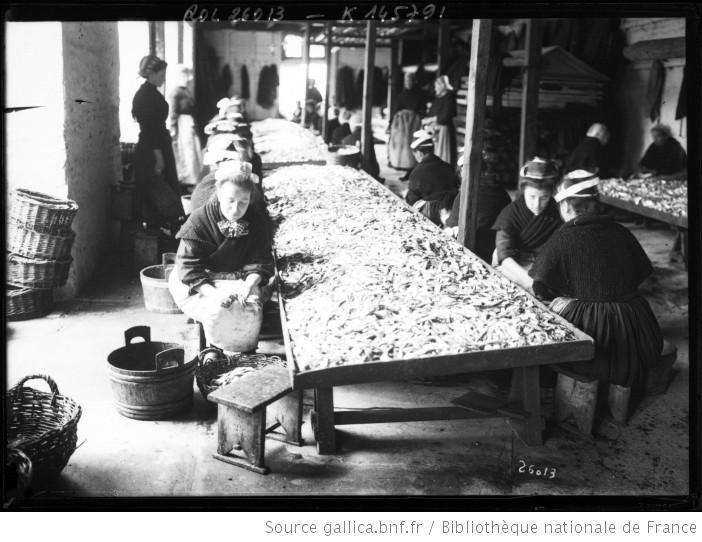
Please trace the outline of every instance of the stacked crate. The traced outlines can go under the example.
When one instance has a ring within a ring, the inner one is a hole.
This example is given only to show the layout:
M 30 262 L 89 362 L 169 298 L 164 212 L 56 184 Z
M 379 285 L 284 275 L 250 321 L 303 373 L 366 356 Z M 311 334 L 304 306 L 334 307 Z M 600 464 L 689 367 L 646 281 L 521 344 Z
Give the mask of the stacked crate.
M 7 303 L 7 316 L 9 320 L 21 320 L 39 317 L 50 312 L 53 300 L 53 289 L 66 283 L 72 259 L 70 255 L 75 236 L 70 226 L 79 207 L 74 201 L 67 199 L 60 199 L 44 194 L 24 189 L 17 189 L 12 193 L 7 238 L 8 263 L 7 284 L 8 288 Z

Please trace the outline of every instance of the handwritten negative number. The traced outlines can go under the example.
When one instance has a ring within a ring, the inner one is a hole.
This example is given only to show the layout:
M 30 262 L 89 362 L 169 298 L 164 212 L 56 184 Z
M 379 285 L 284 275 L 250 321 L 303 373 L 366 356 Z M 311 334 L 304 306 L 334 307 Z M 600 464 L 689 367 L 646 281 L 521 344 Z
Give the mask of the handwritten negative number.
M 527 465 L 524 460 L 520 459 L 519 461 L 520 465 L 518 468 L 518 472 L 522 474 L 528 473 L 533 476 L 542 477 L 548 479 L 554 479 L 556 475 L 557 470 L 553 467 L 545 467 L 541 468 L 534 465 Z

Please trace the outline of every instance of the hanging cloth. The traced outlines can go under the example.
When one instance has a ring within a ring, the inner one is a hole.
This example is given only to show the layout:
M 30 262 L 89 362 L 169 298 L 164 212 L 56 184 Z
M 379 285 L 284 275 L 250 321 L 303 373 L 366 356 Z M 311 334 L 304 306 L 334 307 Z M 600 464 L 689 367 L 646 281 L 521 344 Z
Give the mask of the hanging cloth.
M 240 72 L 241 86 L 241 98 L 247 101 L 250 97 L 250 84 L 248 70 L 246 65 L 242 65 Z
M 257 102 L 262 108 L 269 109 L 274 105 L 277 94 L 277 89 L 279 85 L 277 66 L 275 64 L 268 66 L 264 66 L 260 72 L 257 96 Z
M 338 107 L 344 107 L 352 110 L 355 106 L 355 92 L 356 94 L 353 70 L 350 66 L 341 66 L 336 73 L 336 82 L 335 105 Z
M 233 83 L 233 78 L 231 69 L 229 65 L 225 64 L 222 69 L 220 77 L 220 83 L 221 97 L 230 97 L 230 89 Z
M 653 122 L 660 118 L 660 111 L 662 98 L 662 94 L 665 80 L 665 69 L 661 60 L 654 60 L 651 66 L 649 81 L 646 96 L 646 103 L 650 120 Z
M 677 106 L 676 108 L 675 119 L 678 120 L 686 117 L 687 97 L 687 66 L 685 66 L 683 70 L 683 77 L 680 89 Z

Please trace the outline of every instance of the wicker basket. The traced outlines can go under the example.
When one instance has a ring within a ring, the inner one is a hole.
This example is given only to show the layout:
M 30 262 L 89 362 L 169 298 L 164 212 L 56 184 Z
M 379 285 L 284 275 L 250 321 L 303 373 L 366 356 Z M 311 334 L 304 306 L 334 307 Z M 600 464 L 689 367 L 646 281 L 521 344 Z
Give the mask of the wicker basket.
M 31 487 L 33 471 L 32 462 L 26 454 L 17 448 L 8 448 L 5 464 L 5 496 L 3 504 L 3 508 L 9 508 L 13 503 L 21 500 L 29 495 L 31 491 Z
M 278 356 L 258 354 L 237 354 L 229 356 L 219 349 L 214 347 L 210 347 L 200 352 L 198 356 L 198 365 L 195 371 L 196 382 L 202 396 L 206 399 L 208 395 L 220 386 L 213 382 L 219 376 L 237 369 L 242 369 L 238 373 L 239 376 L 266 366 L 276 364 L 285 366 L 285 361 Z M 216 355 L 205 362 L 204 358 L 208 353 L 212 353 Z
M 25 377 L 8 392 L 8 421 L 7 430 L 8 446 L 21 449 L 32 462 L 35 479 L 47 479 L 58 475 L 65 466 L 76 448 L 77 438 L 77 425 L 82 413 L 80 405 L 71 399 L 60 394 L 57 385 L 51 377 L 44 375 L 31 375 Z M 44 379 L 51 389 L 50 393 L 23 386 L 30 379 Z
M 55 233 L 31 229 L 24 224 L 12 221 L 8 226 L 8 235 L 7 248 L 9 252 L 30 258 L 37 258 L 51 260 L 62 260 L 69 257 L 76 234 L 71 230 L 63 230 Z
M 69 229 L 79 206 L 72 200 L 55 198 L 48 195 L 24 189 L 16 189 L 12 195 L 11 211 L 10 216 L 12 221 L 21 223 L 30 229 L 54 233 Z
M 7 306 L 6 313 L 8 320 L 13 321 L 24 320 L 41 317 L 49 313 L 51 310 L 53 302 L 53 294 L 52 290 L 40 290 L 25 288 L 19 288 L 12 286 L 8 286 L 7 291 Z
M 64 285 L 67 280 L 72 258 L 68 258 L 64 260 L 46 260 L 29 258 L 12 253 L 8 255 L 8 268 L 7 283 L 14 286 L 38 289 L 50 289 Z

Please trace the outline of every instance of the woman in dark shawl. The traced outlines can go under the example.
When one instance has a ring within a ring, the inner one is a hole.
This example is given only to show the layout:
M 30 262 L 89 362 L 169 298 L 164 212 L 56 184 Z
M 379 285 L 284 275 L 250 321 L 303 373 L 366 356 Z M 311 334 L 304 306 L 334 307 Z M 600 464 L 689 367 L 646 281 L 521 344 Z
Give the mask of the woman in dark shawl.
M 421 121 L 423 125 L 434 125 L 435 139 L 435 151 L 438 157 L 455 169 L 457 164 L 457 148 L 455 127 L 452 120 L 457 116 L 456 103 L 456 98 L 447 76 L 443 75 L 436 78 L 434 89 L 435 87 L 436 97 L 431 106 L 430 116 Z
M 647 149 L 640 162 L 640 175 L 657 179 L 687 179 L 687 158 L 686 153 L 682 146 L 672 135 L 669 127 L 662 125 L 656 125 L 651 130 L 653 141 Z
M 220 168 L 215 174 L 216 195 L 203 206 L 194 210 L 176 237 L 180 239 L 175 268 L 169 278 L 169 288 L 176 303 L 186 315 L 202 323 L 208 343 L 221 349 L 226 353 L 242 351 L 240 335 L 259 333 L 262 320 L 261 307 L 269 295 L 267 283 L 272 274 L 272 256 L 266 216 L 256 205 L 250 205 L 254 184 L 250 174 Z
M 543 299 L 553 300 L 550 308 L 595 339 L 595 358 L 591 361 L 568 364 L 568 369 L 583 376 L 625 387 L 643 388 L 648 371 L 660 362 L 663 340 L 659 325 L 648 303 L 637 291 L 639 286 L 653 271 L 651 262 L 632 233 L 609 216 L 600 212 L 596 189 L 599 179 L 585 176 L 588 172 L 576 171 L 566 176 L 559 186 L 555 197 L 565 224 L 551 238 L 541 251 L 530 271 L 536 295 Z
M 519 185 L 521 195 L 501 211 L 493 227 L 496 232 L 496 249 L 492 262 L 505 275 L 526 290 L 530 290 L 532 283 L 528 271 L 540 249 L 562 223 L 557 207 L 552 198 L 554 186 L 557 179 L 557 168 L 550 162 L 535 158 L 521 169 Z
M 164 84 L 167 63 L 154 55 L 148 55 L 141 59 L 139 73 L 145 80 L 134 96 L 132 106 L 132 114 L 140 127 L 139 139 L 135 150 L 134 171 L 143 222 L 159 226 L 165 226 L 175 230 L 184 217 L 177 171 L 173 150 L 171 135 L 166 127 L 169 110 L 169 105 L 157 88 Z

